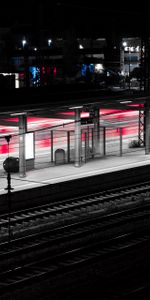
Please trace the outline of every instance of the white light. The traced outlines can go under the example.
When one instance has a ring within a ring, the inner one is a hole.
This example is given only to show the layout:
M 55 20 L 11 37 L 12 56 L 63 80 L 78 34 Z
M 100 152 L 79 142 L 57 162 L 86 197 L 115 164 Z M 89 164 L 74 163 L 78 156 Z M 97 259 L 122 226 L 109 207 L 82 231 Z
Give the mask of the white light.
M 48 39 L 48 46 L 50 46 L 52 42 L 52 40 L 50 39 Z
M 19 88 L 19 74 L 17 73 L 0 73 L 1 74 L 4 76 L 10 76 L 15 75 L 15 88 Z
M 73 107 L 69 107 L 69 109 L 74 109 L 72 110 L 77 109 L 82 109 L 84 107 L 82 106 L 75 106 Z
M 37 48 L 35 46 L 34 51 L 37 51 Z
M 79 49 L 83 49 L 84 48 L 80 43 L 79 48 Z
M 27 44 L 27 42 L 24 38 L 22 41 L 23 48 L 26 44 Z
M 122 44 L 124 48 L 125 47 L 127 46 L 127 42 L 124 41 Z
M 15 88 L 19 88 L 19 74 L 17 73 L 15 73 Z
M 120 101 L 121 104 L 131 103 L 133 101 L 127 100 L 125 101 Z
M 95 71 L 99 72 L 103 70 L 104 69 L 102 64 L 96 64 L 95 67 Z
M 122 75 L 126 74 L 125 73 L 122 69 L 121 74 Z
M 12 116 L 16 116 L 27 115 L 27 113 L 25 112 L 18 112 L 14 113 L 9 114 Z
M 133 52 L 134 52 L 134 47 L 132 47 L 134 46 L 130 47 L 130 51 Z
M 138 52 L 140 51 L 140 47 L 138 45 L 136 48 L 137 53 Z

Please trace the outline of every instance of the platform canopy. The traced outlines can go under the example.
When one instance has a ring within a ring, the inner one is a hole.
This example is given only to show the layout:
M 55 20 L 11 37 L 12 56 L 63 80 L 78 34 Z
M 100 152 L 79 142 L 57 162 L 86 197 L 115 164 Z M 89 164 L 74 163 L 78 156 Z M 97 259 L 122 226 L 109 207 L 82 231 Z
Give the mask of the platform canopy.
M 76 105 L 80 105 L 83 107 L 83 111 L 90 111 L 103 108 L 107 109 L 132 110 L 145 110 L 145 103 L 150 104 L 150 95 L 146 94 L 142 92 L 118 92 L 106 91 L 95 89 L 90 88 L 90 89 L 79 88 L 68 86 L 70 87 L 61 87 L 50 90 L 48 89 L 32 89 L 26 90 L 23 89 L 11 91 L 11 93 L 7 91 L 1 95 L 0 118 L 0 124 L 5 125 L 4 118 L 12 117 L 16 115 L 21 113 L 25 113 L 29 116 L 40 117 L 58 117 L 63 119 L 63 115 L 59 113 L 67 110 Z

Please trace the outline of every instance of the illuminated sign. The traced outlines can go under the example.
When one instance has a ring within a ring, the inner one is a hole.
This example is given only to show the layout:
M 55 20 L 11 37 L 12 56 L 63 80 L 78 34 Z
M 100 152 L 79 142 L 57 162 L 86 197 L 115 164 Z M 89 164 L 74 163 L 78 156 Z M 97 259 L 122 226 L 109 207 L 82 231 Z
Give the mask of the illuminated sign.
M 25 159 L 34 159 L 35 155 L 34 146 L 34 133 L 30 132 L 32 133 L 26 133 L 25 136 Z
M 125 51 L 130 52 L 139 52 L 140 50 L 140 46 L 135 46 L 137 47 L 131 46 L 125 46 L 124 49 Z

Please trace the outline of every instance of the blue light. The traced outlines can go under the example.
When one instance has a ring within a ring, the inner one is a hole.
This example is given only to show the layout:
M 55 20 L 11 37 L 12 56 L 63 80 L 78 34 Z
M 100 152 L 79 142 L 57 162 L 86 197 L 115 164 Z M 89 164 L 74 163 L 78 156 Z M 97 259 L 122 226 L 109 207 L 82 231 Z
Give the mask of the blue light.
M 83 64 L 81 68 L 81 74 L 82 76 L 86 76 L 87 65 L 85 64 Z
M 93 73 L 94 71 L 94 64 L 88 64 L 90 65 L 84 64 L 82 64 L 81 70 L 81 74 L 82 76 L 86 76 L 87 72 L 87 70 L 91 72 L 89 73 Z
M 94 71 L 94 64 L 90 64 L 89 67 L 90 72 L 93 73 Z
M 36 67 L 32 66 L 33 67 L 29 67 L 29 70 L 31 74 L 31 82 L 32 80 L 33 85 L 37 85 L 39 83 L 40 79 L 40 69 Z

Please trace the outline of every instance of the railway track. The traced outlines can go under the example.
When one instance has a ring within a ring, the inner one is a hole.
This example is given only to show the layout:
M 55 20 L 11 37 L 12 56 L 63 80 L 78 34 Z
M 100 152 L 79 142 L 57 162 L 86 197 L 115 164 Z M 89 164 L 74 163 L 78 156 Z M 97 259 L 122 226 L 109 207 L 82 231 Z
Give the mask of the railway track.
M 142 230 L 147 227 L 150 222 L 150 204 L 148 207 L 147 205 L 141 209 L 140 207 L 125 210 L 120 212 L 108 214 L 103 216 L 92 216 L 84 220 L 80 220 L 77 222 L 72 221 L 72 224 L 56 227 L 50 230 L 33 234 L 16 239 L 10 241 L 10 243 L 6 242 L 0 244 L 0 266 L 1 270 L 11 267 L 15 268 L 19 266 L 21 261 L 24 265 L 26 262 L 35 258 L 35 253 L 38 253 L 38 257 L 45 255 L 61 252 L 65 245 L 68 249 L 73 247 L 78 244 L 80 245 L 94 240 L 100 239 L 105 240 L 106 238 L 106 231 L 107 233 L 107 238 L 121 232 L 121 231 L 128 232 L 129 229 L 132 230 L 134 226 L 135 231 L 141 230 L 141 222 L 142 224 Z
M 85 265 L 106 259 L 113 255 L 117 255 L 129 250 L 150 246 L 150 235 L 148 230 L 150 222 L 150 204 L 149 200 L 150 194 L 150 186 L 148 182 L 135 186 L 131 186 L 124 189 L 119 189 L 93 194 L 86 197 L 81 197 L 40 207 L 29 210 L 21 211 L 11 214 L 11 230 L 13 230 L 13 234 L 10 241 L 5 241 L 0 244 L 0 266 L 1 270 L 0 279 L 0 294 L 9 299 L 10 294 L 6 291 L 11 291 L 15 293 L 15 289 L 18 288 L 49 278 L 53 281 L 54 276 L 60 276 L 67 272 L 71 272 Z M 8 235 L 8 214 L 1 216 L 1 226 L 6 226 Z M 23 230 L 22 235 L 18 234 L 21 223 L 27 231 Z M 54 293 L 55 289 L 52 288 Z
M 11 234 L 12 238 L 21 236 L 25 234 L 29 234 L 29 230 L 39 230 L 39 225 L 41 231 L 47 226 L 56 226 L 56 224 L 63 224 L 71 222 L 78 218 L 85 218 L 92 214 L 101 214 L 105 213 L 109 211 L 118 210 L 122 209 L 125 205 L 127 207 L 132 205 L 134 206 L 143 205 L 150 200 L 150 182 L 146 182 L 141 184 L 129 186 L 122 189 L 120 188 L 104 192 L 97 193 L 82 197 L 75 198 L 61 201 L 24 210 L 0 216 L 0 229 L 1 241 L 6 240 L 8 235 L 8 226 L 11 226 Z
M 7 295 L 7 291 L 12 292 L 17 288 L 25 287 L 29 288 L 30 284 L 32 285 L 37 282 L 41 280 L 45 280 L 47 278 L 52 279 L 55 277 L 59 276 L 59 278 L 67 272 L 72 273 L 76 272 L 76 270 L 87 265 L 99 262 L 103 262 L 115 256 L 121 255 L 129 251 L 133 251 L 134 249 L 141 248 L 146 245 L 150 246 L 150 234 L 142 235 L 137 235 L 133 232 L 129 233 L 121 235 L 102 242 L 100 240 L 92 243 L 93 244 L 74 247 L 74 249 L 66 250 L 66 248 L 64 252 L 52 255 L 46 258 L 39 259 L 31 263 L 28 263 L 23 266 L 5 271 L 0 273 L 0 291 L 1 295 Z M 53 286 L 51 292 L 55 294 L 55 285 L 53 291 Z

